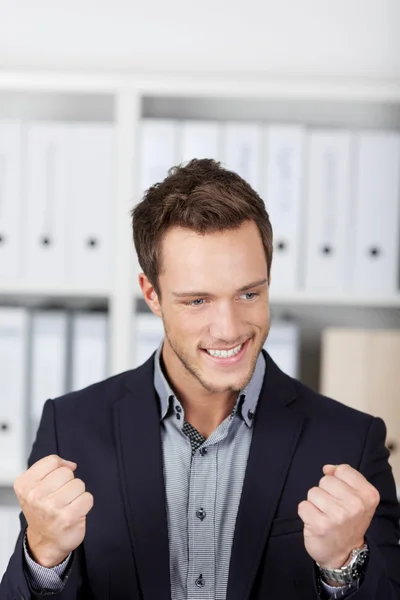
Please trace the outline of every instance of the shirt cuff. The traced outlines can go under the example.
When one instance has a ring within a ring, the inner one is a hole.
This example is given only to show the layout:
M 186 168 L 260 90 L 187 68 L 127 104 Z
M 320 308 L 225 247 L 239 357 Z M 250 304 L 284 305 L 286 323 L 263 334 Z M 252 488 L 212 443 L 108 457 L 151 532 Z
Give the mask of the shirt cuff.
M 320 582 L 323 588 L 324 592 L 323 597 L 330 600 L 334 600 L 338 599 L 343 598 L 350 592 L 354 590 L 359 589 L 359 580 L 355 580 L 353 583 L 343 585 L 339 587 L 331 586 L 326 583 L 320 577 Z
M 44 567 L 35 562 L 30 556 L 27 543 L 27 533 L 25 532 L 23 544 L 26 568 L 25 570 L 27 574 L 32 587 L 36 591 L 40 592 L 51 591 L 61 591 L 68 577 L 65 573 L 72 553 L 71 552 L 64 561 L 55 567 L 49 568 Z

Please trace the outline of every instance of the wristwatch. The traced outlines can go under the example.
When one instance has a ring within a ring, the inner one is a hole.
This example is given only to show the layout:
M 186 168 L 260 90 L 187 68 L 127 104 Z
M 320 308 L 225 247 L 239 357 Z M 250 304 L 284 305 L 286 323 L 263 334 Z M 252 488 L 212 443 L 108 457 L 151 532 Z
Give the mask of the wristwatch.
M 319 568 L 322 579 L 328 583 L 329 581 L 344 585 L 351 583 L 356 580 L 361 578 L 364 574 L 367 564 L 369 552 L 368 545 L 365 543 L 362 547 L 353 549 L 350 554 L 350 558 L 344 566 L 338 569 L 330 569 L 322 567 L 317 561 L 316 563 Z

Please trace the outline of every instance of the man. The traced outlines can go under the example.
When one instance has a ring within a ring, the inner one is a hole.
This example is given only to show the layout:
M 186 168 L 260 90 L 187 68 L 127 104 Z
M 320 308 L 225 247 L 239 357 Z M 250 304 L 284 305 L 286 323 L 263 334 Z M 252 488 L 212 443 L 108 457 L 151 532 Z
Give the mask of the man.
M 29 461 L 29 469 L 16 480 L 14 488 L 22 507 L 20 536 L 0 588 L 0 598 L 38 598 L 50 592 L 57 599 L 210 600 L 304 600 L 350 596 L 356 600 L 399 600 L 400 592 L 399 507 L 385 443 L 384 422 L 323 397 L 282 373 L 263 349 L 270 325 L 268 296 L 272 255 L 272 230 L 263 202 L 247 183 L 212 160 L 192 160 L 188 165 L 172 169 L 167 179 L 149 189 L 141 203 L 132 211 L 134 240 L 143 273 L 139 277 L 144 298 L 154 314 L 163 319 L 165 342 L 143 366 L 63 397 L 47 401 Z

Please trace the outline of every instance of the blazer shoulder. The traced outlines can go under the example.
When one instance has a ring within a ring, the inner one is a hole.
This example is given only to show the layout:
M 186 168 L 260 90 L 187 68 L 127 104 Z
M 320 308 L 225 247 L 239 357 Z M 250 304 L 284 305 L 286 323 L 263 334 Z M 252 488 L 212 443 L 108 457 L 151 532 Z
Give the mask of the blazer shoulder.
M 75 407 L 81 410 L 83 408 L 91 410 L 92 408 L 98 411 L 99 407 L 108 408 L 110 407 L 128 392 L 135 388 L 135 381 L 143 382 L 143 365 L 135 369 L 131 369 L 126 371 L 109 377 L 105 379 L 75 391 L 69 392 L 53 399 L 54 405 L 56 410 L 74 410 Z M 152 383 L 152 378 L 148 376 L 144 380 L 150 386 Z
M 298 380 L 292 379 L 295 387 L 297 399 L 304 410 L 309 416 L 319 418 L 330 421 L 332 424 L 336 422 L 345 423 L 360 427 L 369 427 L 375 416 L 368 413 L 349 406 L 337 400 L 319 393 Z

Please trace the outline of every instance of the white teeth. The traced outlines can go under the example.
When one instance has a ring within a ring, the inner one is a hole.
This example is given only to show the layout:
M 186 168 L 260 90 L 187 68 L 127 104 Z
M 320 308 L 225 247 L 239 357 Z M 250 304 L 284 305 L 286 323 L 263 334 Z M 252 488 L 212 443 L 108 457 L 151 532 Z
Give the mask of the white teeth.
M 208 350 L 207 348 L 207 353 L 214 357 L 218 357 L 225 358 L 231 357 L 239 353 L 243 346 L 243 344 L 240 345 L 228 351 L 224 350 Z

